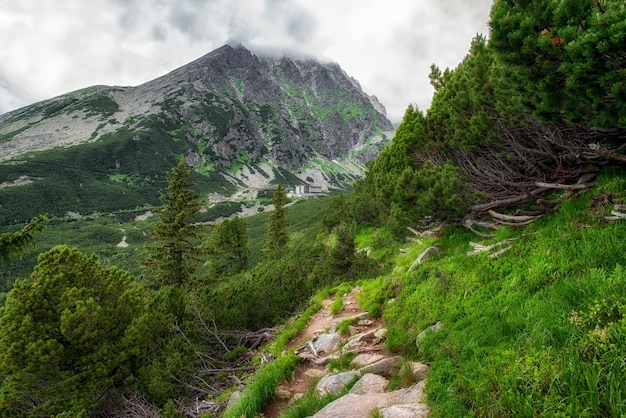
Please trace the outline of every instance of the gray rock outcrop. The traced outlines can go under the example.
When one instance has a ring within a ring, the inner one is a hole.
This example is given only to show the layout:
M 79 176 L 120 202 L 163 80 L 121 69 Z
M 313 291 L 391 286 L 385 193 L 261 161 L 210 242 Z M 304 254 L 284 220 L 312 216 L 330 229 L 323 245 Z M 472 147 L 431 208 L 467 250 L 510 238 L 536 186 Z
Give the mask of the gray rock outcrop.
M 360 373 L 356 371 L 350 371 L 332 375 L 328 375 L 323 377 L 317 384 L 315 390 L 320 396 L 324 396 L 330 394 L 336 395 L 340 393 L 347 385 L 360 375 Z
M 384 414 L 383 409 L 395 406 L 396 408 L 388 410 L 386 416 L 393 418 L 399 417 L 402 415 L 392 415 L 411 411 L 414 413 L 413 418 L 427 417 L 429 413 L 427 407 L 423 402 L 424 398 L 423 387 L 425 382 L 421 382 L 411 387 L 390 392 L 358 395 L 360 394 L 350 393 L 329 404 L 313 416 L 315 418 L 360 418 L 369 417 L 378 410 Z

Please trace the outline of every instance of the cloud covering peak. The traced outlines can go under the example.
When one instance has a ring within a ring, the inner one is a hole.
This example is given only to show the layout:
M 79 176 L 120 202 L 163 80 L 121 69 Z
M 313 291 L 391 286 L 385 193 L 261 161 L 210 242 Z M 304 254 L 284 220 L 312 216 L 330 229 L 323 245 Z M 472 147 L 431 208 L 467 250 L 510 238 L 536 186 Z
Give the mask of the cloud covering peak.
M 477 33 L 486 33 L 491 0 L 452 0 L 426 1 L 366 0 L 358 2 L 351 0 L 130 0 L 92 0 L 84 2 L 22 0 L 3 5 L 0 9 L 0 36 L 6 40 L 0 50 L 0 112 L 95 84 L 136 85 L 158 77 L 227 43 L 239 42 L 256 51 L 314 57 L 326 61 L 335 61 L 349 74 L 359 81 L 367 93 L 378 96 L 392 119 L 398 121 L 411 102 L 423 109 L 429 106 L 432 90 L 428 82 L 429 67 L 433 62 L 441 67 L 455 66 L 467 52 L 472 37 Z

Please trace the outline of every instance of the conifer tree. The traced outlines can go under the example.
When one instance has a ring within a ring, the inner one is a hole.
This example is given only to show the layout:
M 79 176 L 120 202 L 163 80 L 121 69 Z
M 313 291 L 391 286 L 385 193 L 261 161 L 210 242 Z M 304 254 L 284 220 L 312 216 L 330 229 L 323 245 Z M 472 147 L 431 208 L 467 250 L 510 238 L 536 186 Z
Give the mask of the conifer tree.
M 13 233 L 9 232 L 0 234 L 0 264 L 9 262 L 15 256 L 20 257 L 34 242 L 34 233 L 44 229 L 44 223 L 48 219 L 46 215 L 42 215 L 33 219 L 31 222 L 26 225 L 19 231 Z
M 153 339 L 150 329 L 141 325 L 146 299 L 142 289 L 131 275 L 116 268 L 103 268 L 95 256 L 88 257 L 75 249 L 59 246 L 41 255 L 30 281 L 17 280 L 0 314 L 0 416 L 55 416 L 62 413 L 66 416 L 86 416 L 104 409 L 102 403 L 112 398 L 116 387 L 124 386 L 127 380 L 133 380 L 136 365 L 140 362 Z
M 354 240 L 354 237 L 349 230 L 344 224 L 340 224 L 332 230 L 333 231 L 331 244 L 328 250 L 329 264 L 338 272 L 346 272 L 350 270 L 355 255 L 356 247 Z
M 168 181 L 167 192 L 162 195 L 165 204 L 163 208 L 156 211 L 159 217 L 159 222 L 155 225 L 152 235 L 155 244 L 147 248 L 151 253 L 143 263 L 153 271 L 152 283 L 156 288 L 171 285 L 179 287 L 190 284 L 195 278 L 195 269 L 200 260 L 202 253 L 199 243 L 203 226 L 191 223 L 201 207 L 198 201 L 199 196 L 193 191 L 194 184 L 188 181 L 190 172 L 181 158 L 178 164 L 167 173 Z
M 209 239 L 208 246 L 209 259 L 208 263 L 210 275 L 219 277 L 234 274 L 243 271 L 247 265 L 249 253 L 246 230 L 246 222 L 241 218 L 237 216 L 232 219 L 225 219 L 215 227 Z
M 285 189 L 279 184 L 272 197 L 272 202 L 275 208 L 269 215 L 267 230 L 266 244 L 263 250 L 266 256 L 280 252 L 286 245 L 288 241 L 287 222 L 287 210 L 285 206 L 287 197 Z
M 514 0 L 496 0 L 492 8 L 490 25 L 491 29 L 490 44 L 500 61 L 506 65 L 508 81 L 516 88 L 518 97 L 533 115 L 544 121 L 564 122 L 605 127 L 626 127 L 626 83 L 624 75 L 626 68 L 625 52 L 626 38 L 626 8 L 623 1 L 535 0 L 518 1 Z

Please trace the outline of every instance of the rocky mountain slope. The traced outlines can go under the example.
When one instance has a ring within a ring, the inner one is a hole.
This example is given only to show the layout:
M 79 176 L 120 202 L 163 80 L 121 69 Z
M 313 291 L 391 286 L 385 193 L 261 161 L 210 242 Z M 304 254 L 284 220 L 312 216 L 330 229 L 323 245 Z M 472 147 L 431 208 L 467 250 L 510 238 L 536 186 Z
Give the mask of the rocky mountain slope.
M 163 185 L 164 174 L 182 155 L 197 174 L 194 178 L 209 205 L 218 201 L 256 199 L 260 192 L 276 183 L 292 186 L 309 184 L 326 188 L 345 188 L 363 173 L 363 161 L 375 158 L 388 139 L 393 128 L 377 99 L 363 92 L 357 81 L 347 75 L 337 64 L 285 57 L 258 56 L 240 45 L 226 45 L 164 76 L 136 87 L 95 86 L 56 97 L 0 116 L 0 223 L 20 221 L 41 211 L 57 215 L 69 212 L 111 211 L 158 203 L 158 192 Z

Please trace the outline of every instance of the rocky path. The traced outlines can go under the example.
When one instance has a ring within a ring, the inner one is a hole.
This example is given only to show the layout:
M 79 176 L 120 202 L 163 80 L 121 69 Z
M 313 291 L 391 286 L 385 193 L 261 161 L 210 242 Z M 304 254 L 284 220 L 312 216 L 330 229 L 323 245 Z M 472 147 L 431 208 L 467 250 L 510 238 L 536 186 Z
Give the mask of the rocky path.
M 360 307 L 354 295 L 360 290 L 357 287 L 343 297 L 343 310 L 334 316 L 331 312 L 330 307 L 332 298 L 323 302 L 323 308 L 311 318 L 304 330 L 290 342 L 287 348 L 296 351 L 304 360 L 294 373 L 291 380 L 282 384 L 278 389 L 276 398 L 266 409 L 263 416 L 267 418 L 280 417 L 281 413 L 290 403 L 303 397 L 314 381 L 318 380 L 314 390 L 320 395 L 337 394 L 343 390 L 347 384 L 359 378 L 348 394 L 336 400 L 314 415 L 315 418 L 337 417 L 356 418 L 372 416 L 377 413 L 384 418 L 425 417 L 429 414 L 427 406 L 423 403 L 423 386 L 428 367 L 421 363 L 409 362 L 386 351 L 384 341 L 386 331 L 380 320 L 371 319 Z M 349 371 L 333 372 L 328 369 L 329 362 L 347 353 L 353 353 Z M 399 373 L 403 375 L 404 388 L 388 391 L 389 379 Z M 342 321 L 350 321 L 350 328 L 341 326 Z M 348 333 L 338 333 L 338 328 L 348 328 Z

